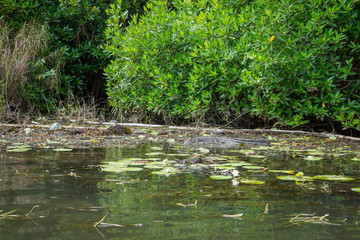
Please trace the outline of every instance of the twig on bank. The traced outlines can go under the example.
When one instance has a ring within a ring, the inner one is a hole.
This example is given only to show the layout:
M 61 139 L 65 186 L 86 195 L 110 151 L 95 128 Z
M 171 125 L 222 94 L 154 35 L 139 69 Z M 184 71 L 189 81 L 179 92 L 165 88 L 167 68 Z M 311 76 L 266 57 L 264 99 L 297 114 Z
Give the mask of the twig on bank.
M 318 137 L 328 138 L 333 137 L 340 139 L 355 141 L 360 141 L 360 138 L 342 135 L 338 134 L 322 133 L 311 132 L 305 131 L 289 130 L 267 129 L 232 129 L 210 128 L 205 128 L 182 126 L 159 125 L 153 124 L 129 123 L 100 122 L 92 121 L 85 121 L 84 124 L 93 125 L 88 127 L 84 126 L 62 126 L 63 129 L 77 129 L 90 130 L 94 129 L 103 130 L 107 128 L 100 126 L 109 125 L 117 125 L 127 127 L 134 127 L 157 128 L 161 128 L 181 130 L 194 131 L 201 131 L 201 130 L 218 132 L 223 130 L 224 131 L 235 133 L 241 133 L 274 134 L 298 134 L 311 136 Z M 0 126 L 6 127 L 29 128 L 50 128 L 50 125 L 28 124 L 1 124 Z

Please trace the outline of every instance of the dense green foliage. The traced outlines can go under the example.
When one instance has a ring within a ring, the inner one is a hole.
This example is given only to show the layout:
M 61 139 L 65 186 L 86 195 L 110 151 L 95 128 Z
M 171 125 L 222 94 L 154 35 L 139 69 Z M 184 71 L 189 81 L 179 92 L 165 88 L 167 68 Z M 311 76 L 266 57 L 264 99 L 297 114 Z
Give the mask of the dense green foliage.
M 111 104 L 121 112 L 156 114 L 165 119 L 180 120 L 186 118 L 208 121 L 213 117 L 219 121 L 229 121 L 244 113 L 275 120 L 282 124 L 294 126 L 304 124 L 313 119 L 320 120 L 341 121 L 344 127 L 353 127 L 360 130 L 359 71 L 359 2 L 354 0 L 341 1 L 337 0 L 327 1 L 314 0 L 310 1 L 285 0 L 281 1 L 257 0 L 236 5 L 230 0 L 174 1 L 172 9 L 165 0 L 157 0 L 147 6 L 144 17 L 136 19 L 123 31 L 121 24 L 121 9 L 118 4 L 111 9 L 107 34 L 111 39 L 106 49 L 116 57 L 105 71 L 108 77 L 108 93 L 111 98 Z
M 48 54 L 57 55 L 57 64 L 58 68 L 49 68 L 44 66 L 52 65 L 48 58 L 40 57 L 28 62 L 29 71 L 28 78 L 42 80 L 42 82 L 36 81 L 28 81 L 29 84 L 20 86 L 24 99 L 38 106 L 38 109 L 47 111 L 56 109 L 58 101 L 66 99 L 71 95 L 78 97 L 91 95 L 97 98 L 105 98 L 103 68 L 109 63 L 109 57 L 103 50 L 101 46 L 105 41 L 104 31 L 107 24 L 107 15 L 105 10 L 109 7 L 113 0 L 74 0 L 70 1 L 58 0 L 28 0 L 24 1 L 14 0 L 0 0 L 0 15 L 4 23 L 12 29 L 12 34 L 14 37 L 24 24 L 32 21 L 45 26 L 47 30 L 46 38 L 49 38 L 46 51 Z M 143 0 L 138 1 L 124 1 L 123 7 L 127 12 L 125 19 L 131 14 L 142 13 L 142 6 L 146 2 Z M 42 83 L 51 72 L 52 75 L 60 75 L 60 81 L 55 94 Z M 52 103 L 49 110 L 49 99 Z
M 28 110 L 33 110 L 33 106 L 32 102 L 36 103 L 38 109 L 46 111 L 56 106 L 56 99 L 59 82 L 59 70 L 61 63 L 59 56 L 56 52 L 49 52 L 48 41 L 49 39 L 47 25 L 39 25 L 33 22 L 24 24 L 16 33 L 15 36 L 11 36 L 12 32 L 7 24 L 3 23 L 0 29 L 0 115 L 6 114 L 6 106 L 12 106 L 11 108 L 15 109 L 20 107 L 20 105 Z
M 213 123 L 227 123 L 246 115 L 272 120 L 282 125 L 299 126 L 320 121 L 331 122 L 341 122 L 343 127 L 360 129 L 359 63 L 360 39 L 359 0 L 316 0 L 306 1 L 284 0 L 280 1 L 260 0 L 245 1 L 222 0 L 179 1 L 155 0 L 148 4 L 146 0 L 87 0 L 83 1 L 45 0 L 0 0 L 1 26 L 8 31 L 6 39 L 7 50 L 14 48 L 16 39 L 24 25 L 32 23 L 44 40 L 40 51 L 26 60 L 21 77 L 10 76 L 9 63 L 3 64 L 1 76 L 1 101 L 22 99 L 24 108 L 32 104 L 42 111 L 54 111 L 58 106 L 58 102 L 71 96 L 80 97 L 91 95 L 105 99 L 103 68 L 108 79 L 107 89 L 111 104 L 117 112 L 135 114 L 177 123 L 198 121 Z M 13 97 L 8 89 L 9 78 L 18 89 Z M 1 52 L 2 59 L 12 59 L 3 48 Z M 22 56 L 20 51 L 12 56 Z

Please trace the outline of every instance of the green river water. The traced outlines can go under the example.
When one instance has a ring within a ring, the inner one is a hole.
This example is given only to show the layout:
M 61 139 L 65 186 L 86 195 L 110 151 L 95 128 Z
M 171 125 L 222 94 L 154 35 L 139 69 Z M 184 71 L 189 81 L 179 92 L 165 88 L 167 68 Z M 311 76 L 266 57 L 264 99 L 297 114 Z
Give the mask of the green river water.
M 241 151 L 237 149 L 216 150 L 196 149 L 191 153 L 180 146 L 154 143 L 137 145 L 133 148 L 80 149 L 67 152 L 57 152 L 50 150 L 33 150 L 22 153 L 11 152 L 0 156 L 0 240 L 23 239 L 162 239 L 294 239 L 298 240 L 333 239 L 360 239 L 360 194 L 350 189 L 360 187 L 358 152 L 345 148 L 310 151 L 292 151 L 280 149 L 276 150 L 264 148 Z M 333 174 L 355 178 L 351 181 L 314 179 L 310 182 L 304 181 L 304 176 L 327 175 Z M 300 181 L 287 181 L 276 178 L 280 176 L 297 176 Z M 213 175 L 229 176 L 229 180 L 214 180 L 209 177 Z M 249 184 L 243 180 L 256 180 L 258 184 Z M 235 168 L 239 173 L 238 177 L 231 176 Z M 243 166 L 256 166 L 254 170 Z M 180 162 L 191 157 L 192 161 Z M 318 160 L 319 152 L 323 153 Z M 198 154 L 196 159 L 192 154 Z

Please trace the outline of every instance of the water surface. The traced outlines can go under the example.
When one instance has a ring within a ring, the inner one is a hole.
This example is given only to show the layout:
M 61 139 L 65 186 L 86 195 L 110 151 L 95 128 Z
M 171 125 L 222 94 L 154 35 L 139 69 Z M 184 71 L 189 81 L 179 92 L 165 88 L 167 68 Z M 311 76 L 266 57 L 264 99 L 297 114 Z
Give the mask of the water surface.
M 293 152 L 269 149 L 257 149 L 239 152 L 239 149 L 214 150 L 194 149 L 190 151 L 180 146 L 153 143 L 140 145 L 133 148 L 116 148 L 76 150 L 69 152 L 56 152 L 49 150 L 35 150 L 22 153 L 9 153 L 1 155 L 0 168 L 0 215 L 0 239 L 292 239 L 360 239 L 359 213 L 360 195 L 350 189 L 360 186 L 359 169 L 360 162 L 353 160 L 358 153 L 348 149 L 338 149 L 337 155 L 325 154 L 321 160 L 312 160 L 311 152 Z M 303 172 L 305 176 L 337 174 L 356 178 L 352 181 L 327 181 L 299 182 L 278 180 L 277 175 L 294 175 L 299 172 Z M 231 179 L 221 181 L 210 179 L 211 175 L 231 175 L 232 169 L 219 169 L 224 165 L 236 162 L 243 162 L 266 168 L 258 170 L 248 170 L 241 167 L 234 167 L 240 172 L 235 181 Z M 106 166 L 114 162 L 122 162 L 125 167 L 142 167 L 141 171 L 106 170 Z M 263 181 L 262 185 L 244 184 L 237 182 L 243 179 Z M 294 170 L 293 174 L 274 172 L 268 170 Z M 201 163 L 193 157 L 195 153 L 204 158 Z M 151 174 L 162 169 L 170 174 Z M 159 169 L 145 168 L 149 165 L 158 164 Z M 182 161 L 191 157 L 192 161 Z M 174 173 L 171 169 L 178 169 Z

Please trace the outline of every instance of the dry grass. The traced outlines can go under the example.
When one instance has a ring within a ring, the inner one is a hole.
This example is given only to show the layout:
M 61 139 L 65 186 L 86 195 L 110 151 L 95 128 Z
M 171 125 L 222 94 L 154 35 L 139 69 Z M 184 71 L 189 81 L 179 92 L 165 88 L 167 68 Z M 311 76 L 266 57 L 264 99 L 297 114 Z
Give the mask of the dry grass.
M 94 98 L 90 98 L 87 100 L 83 98 L 77 98 L 73 96 L 71 96 L 64 102 L 60 102 L 58 108 L 59 109 L 55 117 L 60 120 L 66 120 L 64 121 L 75 120 L 81 122 L 81 121 L 92 120 L 101 118 L 99 111 L 98 104 L 97 105 Z
M 15 34 L 6 23 L 0 21 L 0 114 L 4 116 L 9 115 L 13 115 L 19 112 L 21 107 L 22 112 L 34 112 L 35 109 L 34 104 L 24 100 L 20 90 L 27 82 L 39 80 L 35 76 L 31 74 L 29 67 L 29 62 L 34 62 L 43 56 L 44 50 L 47 50 L 47 39 L 48 39 L 46 26 L 33 23 L 25 23 L 21 29 Z M 57 77 L 56 76 L 43 82 L 44 86 L 55 89 L 58 83 Z M 55 62 L 57 58 L 56 54 L 52 54 L 47 56 L 47 61 L 51 61 Z
M 10 29 L 4 23 L 0 30 L 0 77 L 2 85 L 2 90 L 1 94 L 6 102 L 11 103 L 21 98 L 17 87 L 24 84 L 28 79 L 28 68 L 27 63 L 36 59 L 37 55 L 41 50 L 46 48 L 46 29 L 31 23 L 26 23 L 18 32 L 15 37 L 11 38 L 10 33 Z

